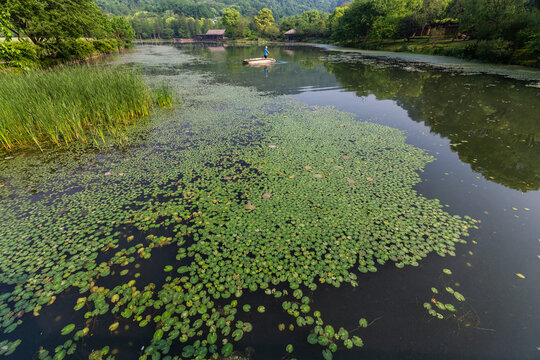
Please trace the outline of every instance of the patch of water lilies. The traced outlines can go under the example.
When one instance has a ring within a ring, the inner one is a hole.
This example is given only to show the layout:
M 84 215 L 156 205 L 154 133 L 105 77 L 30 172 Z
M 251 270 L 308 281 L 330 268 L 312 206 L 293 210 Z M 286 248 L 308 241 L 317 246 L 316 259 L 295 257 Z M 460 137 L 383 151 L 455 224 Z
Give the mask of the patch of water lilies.
M 402 132 L 372 123 L 356 122 L 352 115 L 324 107 L 309 108 L 286 98 L 264 97 L 249 89 L 207 83 L 200 76 L 188 73 L 172 76 L 169 82 L 183 99 L 184 109 L 161 115 L 152 122 L 130 130 L 131 148 L 96 153 L 82 147 L 64 152 L 22 155 L 0 163 L 0 222 L 1 283 L 10 288 L 0 296 L 0 331 L 13 334 L 28 316 L 41 316 L 60 294 L 71 288 L 79 292 L 79 299 L 68 305 L 78 312 L 79 320 L 57 326 L 61 346 L 40 349 L 38 359 L 61 359 L 75 352 L 79 343 L 84 342 L 98 319 L 108 319 L 102 330 L 115 337 L 131 327 L 152 329 L 140 359 L 200 359 L 231 356 L 235 344 L 257 325 L 243 320 L 246 313 L 262 316 L 267 311 L 264 305 L 243 303 L 243 294 L 260 291 L 276 299 L 294 323 L 288 326 L 310 328 L 308 342 L 321 348 L 323 358 L 331 359 L 338 348 L 362 347 L 360 333 L 368 322 L 361 318 L 358 329 L 348 330 L 325 323 L 320 310 L 314 309 L 311 294 L 320 286 L 357 286 L 362 273 L 374 272 L 387 262 L 397 267 L 416 266 L 427 254 L 454 255 L 456 243 L 461 243 L 475 221 L 446 213 L 438 201 L 419 196 L 412 187 L 421 180 L 417 174 L 431 158 L 422 150 L 406 144 Z M 151 269 L 151 279 L 140 269 L 161 247 L 177 256 Z M 116 358 L 106 343 L 89 355 L 94 358 Z M 0 343 L 0 352 L 17 346 L 16 342 Z M 283 344 L 287 353 L 294 353 L 294 346 Z
M 463 295 L 450 286 L 444 286 L 444 289 L 440 291 L 435 287 L 431 287 L 431 299 L 423 304 L 423 306 L 429 315 L 442 320 L 443 319 L 451 317 L 456 317 L 456 311 L 455 301 L 460 302 L 464 302 L 465 298 Z M 441 271 L 446 275 L 452 275 L 452 270 L 446 268 Z

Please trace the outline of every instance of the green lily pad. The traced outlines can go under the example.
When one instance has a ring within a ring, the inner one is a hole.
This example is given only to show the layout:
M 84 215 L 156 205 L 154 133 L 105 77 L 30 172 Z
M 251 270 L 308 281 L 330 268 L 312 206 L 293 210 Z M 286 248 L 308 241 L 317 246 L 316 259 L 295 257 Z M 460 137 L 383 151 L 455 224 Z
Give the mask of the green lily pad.
M 66 326 L 61 330 L 61 334 L 64 335 L 66 335 L 72 332 L 75 328 L 75 324 L 72 323 Z

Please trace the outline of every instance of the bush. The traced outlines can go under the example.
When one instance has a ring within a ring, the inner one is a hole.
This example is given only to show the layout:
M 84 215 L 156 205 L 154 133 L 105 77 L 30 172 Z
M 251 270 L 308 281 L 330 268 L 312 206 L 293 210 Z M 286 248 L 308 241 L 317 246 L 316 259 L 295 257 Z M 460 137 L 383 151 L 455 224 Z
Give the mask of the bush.
M 405 42 L 403 42 L 399 49 L 395 50 L 398 52 L 408 52 L 409 50 L 408 44 Z
M 474 58 L 477 50 L 477 43 L 475 43 L 471 42 L 465 46 L 463 53 L 465 58 Z
M 94 46 L 89 42 L 83 39 L 69 39 L 65 40 L 62 40 L 59 45 L 59 54 L 64 58 L 68 60 L 82 60 L 91 56 L 94 52 Z
M 35 67 L 37 64 L 39 47 L 28 41 L 15 41 L 5 42 L 5 41 L 0 43 L 0 62 L 7 62 L 7 66 L 11 67 L 28 68 Z
M 256 40 L 258 37 L 256 32 L 252 30 L 248 29 L 246 29 L 244 33 L 244 36 L 250 40 Z
M 531 36 L 531 38 L 526 42 L 525 46 L 525 49 L 533 56 L 540 58 L 540 33 L 538 33 Z
M 468 44 L 465 46 L 450 46 L 455 43 L 451 43 L 444 46 L 440 45 L 433 46 L 432 53 L 436 55 L 448 56 L 462 58 L 472 58 L 472 55 L 468 53 L 467 47 L 470 45 Z
M 475 54 L 478 59 L 484 60 L 492 62 L 502 62 L 506 63 L 511 59 L 513 52 L 512 44 L 510 42 L 500 38 L 492 40 L 483 40 L 479 41 L 477 45 Z
M 96 51 L 100 53 L 109 53 L 117 49 L 118 48 L 118 44 L 116 40 L 117 39 L 98 39 L 100 40 L 95 40 L 93 41 L 93 45 Z

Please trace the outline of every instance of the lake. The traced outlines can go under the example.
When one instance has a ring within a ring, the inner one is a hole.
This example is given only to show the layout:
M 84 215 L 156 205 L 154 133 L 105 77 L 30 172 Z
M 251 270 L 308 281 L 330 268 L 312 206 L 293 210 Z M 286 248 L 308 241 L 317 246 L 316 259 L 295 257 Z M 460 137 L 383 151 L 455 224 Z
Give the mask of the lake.
M 174 306 L 203 299 L 194 313 L 180 312 L 182 320 L 199 314 L 210 329 L 214 305 L 229 323 L 240 317 L 235 347 L 254 359 L 318 359 L 328 344 L 308 344 L 316 308 L 323 314 L 326 338 L 332 339 L 325 326 L 342 327 L 362 338 L 364 346 L 346 349 L 348 343 L 336 341 L 335 359 L 537 359 L 540 355 L 540 131 L 538 71 L 468 63 L 466 72 L 437 62 L 437 58 L 418 56 L 406 63 L 401 56 L 365 54 L 315 46 L 272 46 L 269 54 L 278 61 L 267 67 L 244 66 L 241 59 L 261 56 L 263 47 L 144 45 L 96 67 L 113 65 L 137 67 L 151 83 L 166 82 L 179 94 L 175 109 L 162 110 L 133 128 L 131 146 L 98 151 L 73 150 L 16 154 L 0 164 L 2 211 L 3 240 L 23 239 L 21 245 L 2 247 L 3 256 L 15 257 L 37 240 L 57 236 L 63 241 L 49 243 L 61 256 L 54 261 L 77 258 L 58 269 L 52 263 L 39 268 L 54 285 L 55 301 L 38 316 L 12 311 L 23 321 L 6 339 L 23 339 L 15 358 L 30 359 L 43 347 L 51 351 L 69 339 L 59 334 L 68 323 L 89 327 L 93 337 L 85 337 L 71 356 L 85 357 L 107 344 L 117 359 L 132 359 L 144 352 L 154 335 L 155 347 L 178 356 L 191 341 L 162 344 L 150 317 L 167 333 L 170 325 L 157 302 L 174 315 Z M 124 302 L 125 292 L 114 288 L 131 279 L 156 286 L 138 289 L 154 301 L 151 313 L 140 300 L 130 308 L 150 318 L 136 327 L 119 316 L 123 303 L 112 314 L 98 304 Z M 3 263 L 1 291 L 10 294 L 0 305 L 16 303 L 17 287 L 29 288 L 30 268 L 11 275 L 12 263 Z M 210 300 L 211 282 L 225 286 L 235 283 L 229 295 Z M 239 304 L 251 304 L 252 310 L 231 311 L 225 306 L 237 295 Z M 274 260 L 279 258 L 278 270 L 269 270 L 269 279 L 253 280 Z M 71 310 L 82 296 L 88 297 L 88 315 Z M 184 280 L 174 280 L 166 264 L 192 275 Z M 166 289 L 183 286 L 184 300 L 172 300 Z M 365 237 L 385 243 L 388 253 L 378 245 L 359 245 Z M 300 322 L 286 312 L 296 297 Z M 79 239 L 91 249 L 73 248 L 69 239 Z M 31 253 L 21 267 L 30 267 L 40 252 Z M 207 339 L 206 333 L 191 330 L 193 339 Z M 89 270 L 74 279 L 79 262 Z M 138 242 L 142 247 L 112 256 Z M 360 319 L 365 318 L 370 325 L 363 329 Z M 119 320 L 119 330 L 108 328 Z M 180 250 L 167 250 L 177 242 Z M 200 295 L 204 284 L 209 293 Z M 291 248 L 296 251 L 280 259 Z

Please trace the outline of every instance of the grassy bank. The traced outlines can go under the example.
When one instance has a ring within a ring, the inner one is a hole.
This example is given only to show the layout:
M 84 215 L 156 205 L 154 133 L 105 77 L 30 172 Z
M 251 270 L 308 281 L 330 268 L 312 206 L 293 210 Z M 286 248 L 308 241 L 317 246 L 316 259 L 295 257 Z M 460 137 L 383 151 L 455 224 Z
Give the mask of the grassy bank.
M 82 66 L 59 68 L 49 71 L 33 71 L 23 74 L 8 73 L 0 76 L 0 104 L 0 146 L 7 150 L 22 147 L 37 146 L 41 149 L 51 143 L 59 146 L 68 144 L 74 141 L 105 143 L 107 134 L 122 142 L 126 138 L 121 129 L 135 118 L 149 114 L 154 102 L 153 95 L 142 77 L 130 71 L 111 68 L 102 68 L 98 71 L 94 68 Z M 162 105 L 172 104 L 172 98 L 168 90 L 162 86 L 155 94 L 156 102 Z
M 514 50 L 505 42 L 501 40 L 479 41 L 475 40 L 461 41 L 452 41 L 452 37 L 433 40 L 435 39 L 428 37 L 417 37 L 409 40 L 403 39 L 390 39 L 379 41 L 364 41 L 355 46 L 359 48 L 369 50 L 375 50 L 399 52 L 406 52 L 430 55 L 440 55 L 468 59 L 475 59 L 492 63 L 501 63 L 512 64 L 535 67 L 540 67 L 540 60 L 523 49 Z

